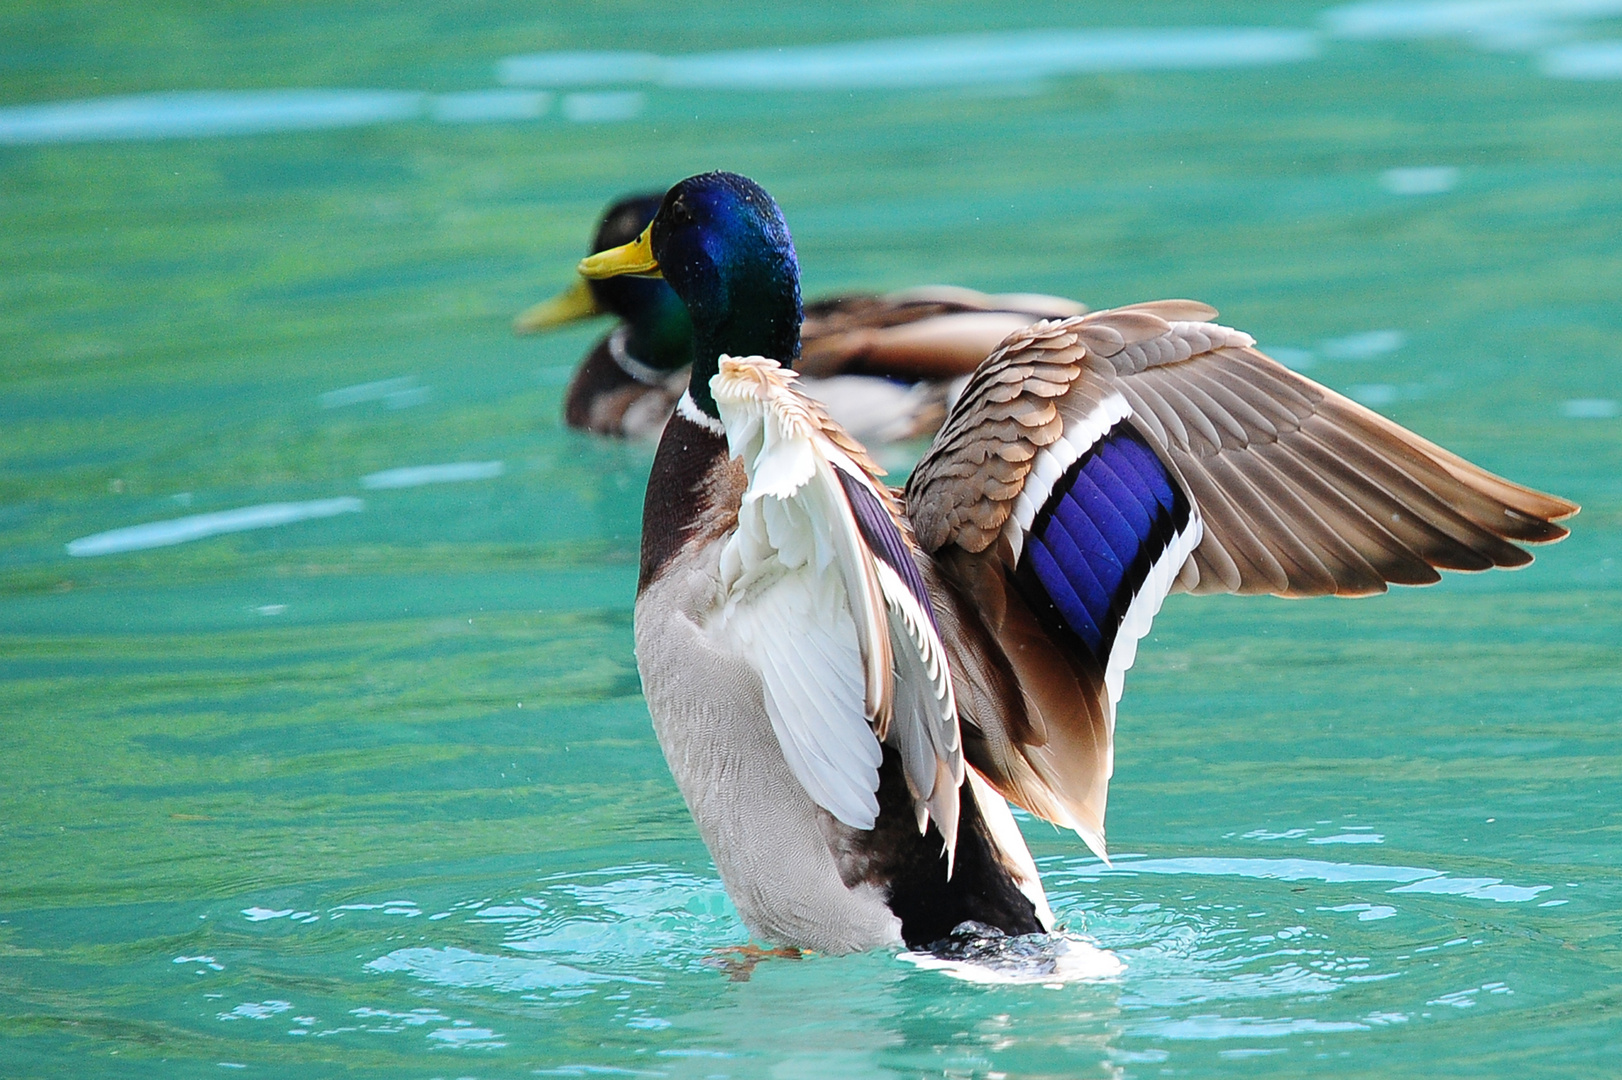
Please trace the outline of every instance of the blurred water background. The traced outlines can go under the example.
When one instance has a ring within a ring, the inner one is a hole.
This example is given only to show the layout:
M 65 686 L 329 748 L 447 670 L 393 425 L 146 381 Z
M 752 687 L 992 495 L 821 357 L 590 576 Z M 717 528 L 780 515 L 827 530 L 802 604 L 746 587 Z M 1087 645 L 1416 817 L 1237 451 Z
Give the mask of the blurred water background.
M 1313 5 L 1259 2 L 672 5 L 443 3 L 8 4 L 0 14 L 0 1072 L 7 1076 L 712 1077 L 1593 1076 L 1622 1055 L 1621 608 L 1622 3 L 1599 0 Z M 933 282 L 1068 294 L 1095 306 L 1182 295 L 1211 302 L 1276 356 L 1498 472 L 1585 503 L 1572 537 L 1528 568 L 1355 602 L 1172 598 L 1141 652 L 1124 704 L 1110 818 L 1113 870 L 1046 825 L 1023 822 L 1061 917 L 1128 965 L 1103 983 L 975 987 L 883 954 L 764 963 L 743 983 L 711 967 L 712 950 L 747 940 L 658 754 L 633 666 L 631 619 L 641 495 L 652 451 L 563 431 L 559 395 L 593 330 L 515 341 L 510 315 L 564 283 L 606 199 L 717 166 L 751 174 L 780 199 L 799 245 L 808 294 Z

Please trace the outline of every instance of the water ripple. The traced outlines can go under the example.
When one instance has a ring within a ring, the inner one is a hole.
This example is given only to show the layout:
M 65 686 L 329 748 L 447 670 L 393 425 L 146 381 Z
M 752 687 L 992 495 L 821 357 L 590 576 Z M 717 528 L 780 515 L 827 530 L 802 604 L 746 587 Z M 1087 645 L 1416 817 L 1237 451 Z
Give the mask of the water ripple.
M 1451 878 L 1441 871 L 1425 868 L 1371 864 L 1350 864 L 1298 858 L 1274 859 L 1259 858 L 1185 857 L 1161 859 L 1118 859 L 1111 869 L 1095 863 L 1070 870 L 1069 881 L 1096 881 L 1104 878 L 1148 874 L 1232 876 L 1285 881 L 1318 880 L 1328 883 L 1391 882 L 1400 885 L 1389 893 L 1430 893 L 1506 902 L 1523 902 L 1552 887 L 1547 885 L 1520 886 L 1504 885 L 1501 878 Z
M 642 982 L 646 980 L 597 974 L 545 959 L 493 956 L 455 947 L 413 947 L 395 950 L 364 965 L 369 971 L 406 973 L 430 983 L 463 988 L 487 988 L 508 992 L 563 989 L 617 981 Z

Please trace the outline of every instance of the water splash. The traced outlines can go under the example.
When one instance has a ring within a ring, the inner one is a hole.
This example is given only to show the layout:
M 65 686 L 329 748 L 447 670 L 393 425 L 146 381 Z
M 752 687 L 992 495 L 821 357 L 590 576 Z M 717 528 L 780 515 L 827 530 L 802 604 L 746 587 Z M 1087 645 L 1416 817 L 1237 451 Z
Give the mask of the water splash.
M 946 938 L 920 950 L 903 951 L 899 958 L 924 970 L 941 971 L 957 979 L 977 984 L 1056 986 L 1076 982 L 1095 982 L 1115 978 L 1126 969 L 1120 958 L 1079 935 L 1063 933 L 1010 936 L 993 927 L 973 921 L 962 923 Z

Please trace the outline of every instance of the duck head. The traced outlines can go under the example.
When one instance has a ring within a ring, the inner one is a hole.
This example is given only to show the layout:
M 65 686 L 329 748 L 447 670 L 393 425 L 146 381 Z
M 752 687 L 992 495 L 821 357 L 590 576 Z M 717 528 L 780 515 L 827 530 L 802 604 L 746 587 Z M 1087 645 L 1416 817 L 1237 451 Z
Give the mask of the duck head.
M 598 280 L 578 279 L 572 288 L 519 314 L 513 328 L 519 334 L 541 332 L 597 315 L 610 314 L 618 317 L 627 329 L 626 349 L 640 362 L 662 370 L 675 370 L 692 363 L 692 327 L 687 310 L 668 285 L 659 280 L 635 277 L 618 277 Z M 592 241 L 591 253 L 603 252 L 635 240 L 653 219 L 665 196 L 661 192 L 632 195 L 618 200 L 605 210 Z
M 719 416 L 708 385 L 718 370 L 720 356 L 765 356 L 790 366 L 798 357 L 802 311 L 797 260 L 790 235 L 778 205 L 758 184 L 735 173 L 713 172 L 684 179 L 667 192 L 649 226 L 632 242 L 595 254 L 579 264 L 581 276 L 595 281 L 631 275 L 662 277 L 684 304 L 693 323 L 694 369 L 689 391 L 695 404 L 709 416 Z

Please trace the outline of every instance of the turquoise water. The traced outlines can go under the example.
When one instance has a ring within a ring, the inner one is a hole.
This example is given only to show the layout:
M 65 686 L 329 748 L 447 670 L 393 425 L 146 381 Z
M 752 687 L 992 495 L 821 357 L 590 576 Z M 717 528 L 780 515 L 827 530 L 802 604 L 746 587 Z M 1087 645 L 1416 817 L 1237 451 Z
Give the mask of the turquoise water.
M 1294 1076 L 1596 1076 L 1622 1053 L 1622 734 L 1622 376 L 1622 252 L 1622 5 L 1524 6 L 1494 19 L 1487 5 L 1102 4 L 774 6 L 771 10 L 501 4 L 8 7 L 0 27 L 0 1073 L 9 1076 Z M 731 982 L 712 951 L 746 941 L 653 742 L 630 648 L 638 516 L 651 451 L 562 431 L 561 388 L 593 331 L 514 341 L 510 315 L 566 281 L 598 209 L 611 195 L 714 166 L 750 173 L 781 199 L 813 293 L 924 282 L 1067 293 L 1098 306 L 1171 295 L 1204 298 L 1285 360 L 1489 467 L 1585 504 L 1572 537 L 1524 569 L 1356 602 L 1172 598 L 1140 653 L 1123 706 L 1110 820 L 1113 870 L 1043 823 L 1023 822 L 1062 919 L 1123 959 L 1125 972 L 1095 984 L 974 986 L 882 954 L 766 963 Z

